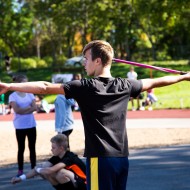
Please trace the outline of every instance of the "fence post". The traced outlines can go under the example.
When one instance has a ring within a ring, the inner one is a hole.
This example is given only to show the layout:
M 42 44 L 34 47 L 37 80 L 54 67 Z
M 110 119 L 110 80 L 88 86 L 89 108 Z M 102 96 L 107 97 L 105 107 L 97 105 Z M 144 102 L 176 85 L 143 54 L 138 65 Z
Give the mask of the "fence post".
M 183 105 L 183 98 L 180 98 L 180 104 L 181 110 L 184 106 Z

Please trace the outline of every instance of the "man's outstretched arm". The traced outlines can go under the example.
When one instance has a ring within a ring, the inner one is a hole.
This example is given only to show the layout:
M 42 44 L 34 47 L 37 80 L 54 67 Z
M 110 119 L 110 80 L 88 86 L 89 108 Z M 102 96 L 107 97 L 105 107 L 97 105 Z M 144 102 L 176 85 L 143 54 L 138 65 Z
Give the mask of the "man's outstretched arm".
M 150 89 L 154 88 L 167 86 L 170 85 L 183 81 L 190 81 L 190 72 L 184 75 L 170 76 L 168 76 L 152 79 L 142 79 L 142 85 L 143 83 L 142 92 L 147 90 Z
M 31 93 L 36 94 L 64 94 L 63 84 L 53 84 L 49 82 L 41 81 L 37 81 L 39 82 L 34 82 L 16 83 L 1 83 L 0 81 L 0 94 L 3 94 L 7 92 L 8 91 L 15 91 Z

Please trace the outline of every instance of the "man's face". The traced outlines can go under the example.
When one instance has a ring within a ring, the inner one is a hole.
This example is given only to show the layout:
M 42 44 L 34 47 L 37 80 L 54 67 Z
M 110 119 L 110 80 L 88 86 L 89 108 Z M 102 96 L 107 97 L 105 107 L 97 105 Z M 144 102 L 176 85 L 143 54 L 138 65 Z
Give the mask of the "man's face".
M 52 144 L 51 148 L 52 146 L 51 150 L 53 155 L 55 156 L 59 156 L 62 151 L 63 151 L 63 147 L 62 146 L 58 146 L 56 143 L 52 143 Z
M 96 67 L 96 58 L 93 62 L 92 60 L 91 51 L 89 48 L 85 53 L 84 58 L 84 66 L 88 76 L 94 76 Z

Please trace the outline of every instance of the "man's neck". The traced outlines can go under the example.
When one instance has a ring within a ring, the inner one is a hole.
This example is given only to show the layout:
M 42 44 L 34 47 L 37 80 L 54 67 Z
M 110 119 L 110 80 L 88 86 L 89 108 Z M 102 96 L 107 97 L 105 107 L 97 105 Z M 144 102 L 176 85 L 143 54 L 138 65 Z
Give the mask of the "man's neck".
M 96 73 L 95 72 L 95 77 L 101 77 L 108 78 L 112 77 L 110 70 L 111 69 L 104 67 L 106 68 L 104 68 L 100 71 Z

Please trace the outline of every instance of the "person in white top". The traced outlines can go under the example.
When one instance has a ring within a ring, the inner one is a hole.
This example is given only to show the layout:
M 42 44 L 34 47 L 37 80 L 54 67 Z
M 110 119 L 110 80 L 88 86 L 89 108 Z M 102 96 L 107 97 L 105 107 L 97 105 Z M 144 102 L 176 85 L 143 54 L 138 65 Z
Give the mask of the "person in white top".
M 9 103 L 13 109 L 14 111 L 14 117 L 13 122 L 16 132 L 16 136 L 18 147 L 17 161 L 18 163 L 18 170 L 17 177 L 18 177 L 23 174 L 24 157 L 25 143 L 25 139 L 27 136 L 28 140 L 28 145 L 30 153 L 31 170 L 32 169 L 36 166 L 36 152 L 35 148 L 36 142 L 36 122 L 34 117 L 33 112 L 36 111 L 36 106 L 34 94 L 15 91 L 9 96 Z M 24 75 L 15 75 L 17 76 L 13 76 L 13 82 L 18 83 L 23 83 L 28 81 L 26 76 Z
M 127 78 L 131 79 L 135 79 L 136 80 L 138 76 L 138 75 L 134 70 L 134 66 L 133 68 L 131 65 L 130 70 L 127 74 Z
M 135 111 L 136 110 L 134 104 L 134 98 L 137 100 L 137 110 L 145 110 L 142 108 L 145 108 L 140 106 L 140 100 L 138 95 L 137 97 L 131 97 L 130 99 L 132 106 L 132 111 Z M 133 65 L 132 67 L 131 65 L 130 70 L 127 74 L 127 78 L 130 79 L 138 80 L 137 79 L 138 75 L 135 71 Z

